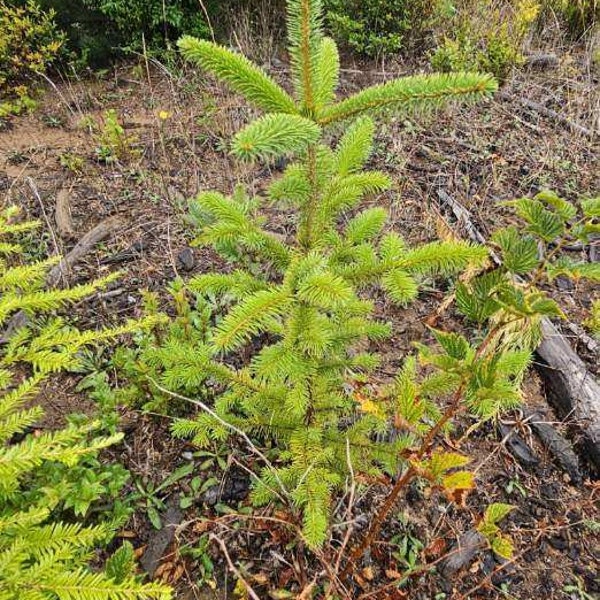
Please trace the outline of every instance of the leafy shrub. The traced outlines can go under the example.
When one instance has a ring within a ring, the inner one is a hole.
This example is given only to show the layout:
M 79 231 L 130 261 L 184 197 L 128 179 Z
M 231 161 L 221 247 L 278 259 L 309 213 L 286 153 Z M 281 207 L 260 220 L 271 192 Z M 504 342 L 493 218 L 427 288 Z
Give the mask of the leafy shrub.
M 43 415 L 41 407 L 30 403 L 36 392 L 51 373 L 77 364 L 77 352 L 87 344 L 110 339 L 120 334 L 133 331 L 138 325 L 131 323 L 115 329 L 96 332 L 81 332 L 68 326 L 57 316 L 38 327 L 30 324 L 16 330 L 0 354 L 0 565 L 0 596 L 7 600 L 115 600 L 171 597 L 169 591 L 163 586 L 141 583 L 132 575 L 133 555 L 131 547 L 124 546 L 110 559 L 104 572 L 92 572 L 87 565 L 95 547 L 109 542 L 125 513 L 113 513 L 114 521 L 107 519 L 95 525 L 84 525 L 74 517 L 86 514 L 91 505 L 100 498 L 115 498 L 127 474 L 117 465 L 102 468 L 95 458 L 99 451 L 118 441 L 122 435 L 99 436 L 94 423 L 79 425 L 72 424 L 60 430 L 35 434 L 30 431 Z M 9 237 L 32 229 L 37 223 L 14 223 L 16 211 L 10 208 L 0 216 L 0 326 L 5 326 L 10 316 L 21 309 L 31 316 L 52 311 L 68 303 L 82 299 L 105 284 L 106 280 L 65 290 L 43 290 L 43 282 L 52 261 L 9 266 L 7 257 L 18 258 L 23 249 Z M 30 365 L 31 375 L 16 374 L 17 366 Z
M 586 326 L 596 338 L 600 339 L 600 300 L 595 300 L 592 304 L 589 316 L 585 323 Z
M 560 20 L 564 22 L 566 30 L 571 38 L 578 39 L 587 33 L 592 32 L 600 21 L 600 4 L 599 0 L 545 0 L 543 7 L 546 12 L 550 12 L 558 16 Z
M 65 47 L 69 53 L 67 57 L 72 65 L 78 68 L 103 66 L 118 55 L 120 47 L 124 42 L 115 25 L 103 14 L 98 10 L 87 5 L 84 0 L 36 0 L 45 11 L 54 11 L 56 24 L 66 34 Z
M 357 0 L 326 0 L 327 20 L 334 37 L 359 54 L 372 57 L 399 52 L 411 42 L 419 41 L 438 13 L 440 2 L 436 0 L 375 0 L 368 2 Z
M 86 6 L 103 14 L 119 33 L 125 45 L 131 49 L 138 51 L 143 49 L 144 41 L 148 49 L 162 49 L 169 47 L 169 43 L 183 33 L 187 33 L 203 37 L 207 36 L 209 32 L 205 17 L 198 2 L 194 0 L 82 0 Z
M 18 86 L 28 86 L 33 75 L 45 72 L 47 68 L 59 55 L 64 42 L 64 35 L 57 29 L 54 19 L 55 15 L 53 11 L 43 11 L 34 0 L 28 0 L 24 6 L 15 6 L 11 4 L 7 4 L 5 0 L 0 0 L 0 95 L 14 93 Z M 26 89 L 21 88 L 19 96 L 25 95 Z
M 435 70 L 446 72 L 472 69 L 491 73 L 501 80 L 506 78 L 512 68 L 523 63 L 522 46 L 524 40 L 539 12 L 539 2 L 535 0 L 518 0 L 514 3 L 510 1 L 498 3 L 494 0 L 470 0 L 457 9 L 449 25 L 444 28 L 441 41 L 432 56 L 431 63 Z

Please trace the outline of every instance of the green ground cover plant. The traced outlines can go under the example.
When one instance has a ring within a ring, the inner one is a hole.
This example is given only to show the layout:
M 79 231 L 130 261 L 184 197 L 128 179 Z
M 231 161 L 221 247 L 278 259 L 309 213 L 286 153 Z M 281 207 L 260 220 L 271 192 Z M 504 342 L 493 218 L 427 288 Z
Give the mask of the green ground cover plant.
M 333 37 L 359 55 L 378 57 L 395 54 L 422 41 L 426 34 L 444 13 L 444 3 L 439 1 L 379 0 L 370 2 L 337 0 L 327 0 L 325 3 L 327 22 Z
M 2 0 L 0 4 L 0 117 L 18 114 L 35 108 L 35 102 L 31 97 L 40 75 L 45 73 L 48 67 L 60 56 L 65 40 L 64 34 L 56 27 L 55 14 L 53 10 L 43 11 L 34 0 L 29 0 L 21 6 Z

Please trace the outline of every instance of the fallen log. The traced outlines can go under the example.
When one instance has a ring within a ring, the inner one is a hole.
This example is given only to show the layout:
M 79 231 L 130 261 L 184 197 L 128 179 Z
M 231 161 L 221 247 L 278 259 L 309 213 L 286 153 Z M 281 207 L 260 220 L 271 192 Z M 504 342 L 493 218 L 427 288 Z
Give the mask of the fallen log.
M 544 380 L 548 399 L 561 418 L 569 419 L 583 433 L 583 442 L 587 457 L 594 465 L 597 471 L 600 471 L 600 386 L 582 360 L 572 349 L 568 342 L 548 319 L 543 319 L 542 324 L 543 339 L 536 352 L 540 360 L 535 363 Z
M 557 431 L 553 425 L 545 421 L 541 414 L 533 410 L 526 409 L 524 412 L 528 423 L 551 455 L 562 469 L 568 474 L 573 484 L 578 485 L 582 484 L 582 475 L 580 469 L 578 457 L 573 450 L 571 444 Z
M 51 288 L 66 284 L 68 275 L 74 265 L 92 250 L 95 246 L 121 227 L 124 224 L 121 218 L 114 216 L 106 219 L 84 235 L 81 239 L 63 259 L 49 271 L 46 277 L 46 287 Z M 22 310 L 13 315 L 8 322 L 4 331 L 0 337 L 0 344 L 6 344 L 17 330 L 27 324 L 28 320 L 26 313 Z
M 600 386 L 582 360 L 576 353 L 568 342 L 549 319 L 545 318 L 542 321 L 542 340 L 536 351 L 538 359 L 535 364 L 544 381 L 547 399 L 562 419 L 569 419 L 581 434 L 585 450 L 586 457 L 596 470 L 600 473 Z M 481 243 L 486 239 L 474 224 L 468 211 L 445 191 L 440 189 L 437 194 L 441 202 L 450 208 L 456 219 L 464 226 L 467 233 L 474 241 Z M 500 265 L 500 258 L 492 253 L 493 260 Z

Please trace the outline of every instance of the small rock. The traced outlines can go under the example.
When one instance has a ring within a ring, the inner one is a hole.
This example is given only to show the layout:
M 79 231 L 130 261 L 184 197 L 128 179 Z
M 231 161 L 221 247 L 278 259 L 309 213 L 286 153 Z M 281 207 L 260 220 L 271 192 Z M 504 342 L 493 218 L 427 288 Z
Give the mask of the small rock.
M 531 467 L 539 464 L 539 460 L 533 453 L 525 441 L 517 434 L 515 430 L 499 422 L 498 428 L 500 436 L 506 440 L 506 447 L 519 462 L 525 466 Z
M 160 516 L 163 524 L 162 529 L 152 532 L 148 541 L 147 548 L 140 560 L 141 567 L 151 576 L 153 575 L 158 566 L 161 559 L 167 548 L 174 538 L 177 526 L 182 522 L 184 516 L 183 512 L 179 509 L 179 496 L 174 496 L 169 503 L 165 512 Z
M 186 271 L 190 271 L 194 269 L 196 262 L 194 254 L 191 248 L 187 247 L 180 252 L 177 257 L 177 261 L 178 265 L 182 270 Z
M 571 280 L 567 278 L 562 276 L 558 276 L 555 281 L 556 281 L 557 287 L 562 291 L 571 291 L 574 289 L 574 285 Z
M 560 537 L 556 536 L 558 537 L 552 537 L 548 539 L 548 543 L 554 548 L 561 551 L 567 549 L 569 544 L 568 543 L 564 538 Z
M 250 483 L 248 474 L 239 469 L 233 468 L 227 472 L 224 483 L 210 487 L 204 494 L 202 499 L 206 505 L 213 506 L 220 502 L 226 503 L 233 502 L 238 502 L 245 499 L 248 495 L 249 491 Z

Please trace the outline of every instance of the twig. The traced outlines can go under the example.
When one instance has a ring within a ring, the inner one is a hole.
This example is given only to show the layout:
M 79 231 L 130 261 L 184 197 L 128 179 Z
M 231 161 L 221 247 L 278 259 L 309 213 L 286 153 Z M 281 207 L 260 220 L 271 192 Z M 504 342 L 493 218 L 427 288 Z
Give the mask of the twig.
M 517 102 L 524 107 L 561 124 L 571 131 L 585 136 L 589 138 L 595 137 L 596 133 L 592 130 L 572 121 L 563 115 L 557 112 L 529 99 L 515 96 L 506 92 L 501 91 L 496 93 L 495 98 L 505 101 L 512 102 Z
M 506 568 L 515 562 L 525 554 L 525 550 L 504 563 L 495 568 L 492 572 L 487 575 L 479 584 L 471 588 L 466 592 L 454 597 L 454 600 L 468 600 L 473 597 L 473 594 L 483 587 L 491 583 L 493 577 Z
M 25 179 L 39 204 L 44 219 L 52 237 L 53 242 L 54 246 L 54 250 L 56 255 L 60 255 L 60 247 L 52 225 L 46 212 L 44 204 L 39 192 L 35 183 L 31 177 L 26 177 Z
M 254 600 L 261 600 L 259 597 L 250 585 L 244 578 L 241 573 L 236 567 L 233 563 L 230 556 L 228 552 L 224 541 L 212 532 L 209 536 L 209 539 L 217 542 L 221 549 L 223 553 L 228 564 L 229 568 L 235 576 L 244 586 L 249 596 Z
M 346 457 L 351 480 L 349 493 L 348 504 L 346 512 L 346 520 L 348 524 L 347 530 L 343 540 L 342 544 L 338 553 L 335 565 L 335 572 L 338 573 L 340 568 L 341 561 L 346 547 L 354 529 L 354 524 L 351 518 L 352 514 L 352 509 L 354 502 L 356 487 L 356 483 L 350 452 L 350 446 L 349 439 L 346 437 Z

